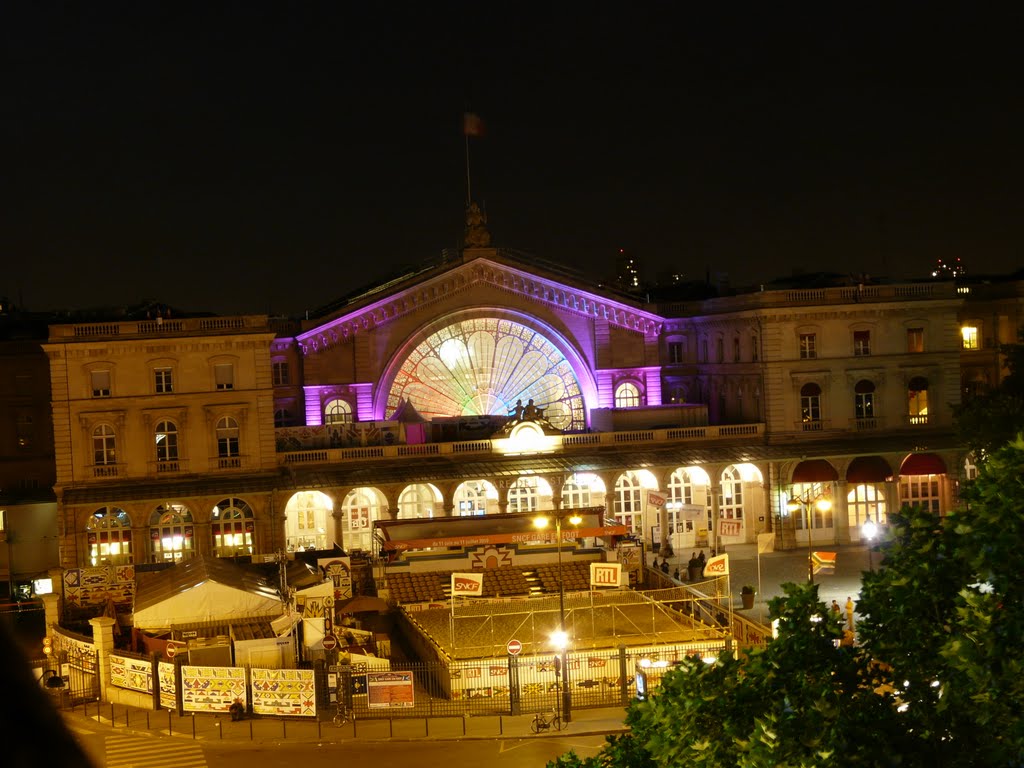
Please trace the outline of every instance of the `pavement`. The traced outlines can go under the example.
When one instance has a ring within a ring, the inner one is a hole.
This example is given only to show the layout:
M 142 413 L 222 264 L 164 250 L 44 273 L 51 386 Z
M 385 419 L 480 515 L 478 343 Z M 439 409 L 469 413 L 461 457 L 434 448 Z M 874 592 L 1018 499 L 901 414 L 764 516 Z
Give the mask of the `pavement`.
M 204 742 L 206 746 L 221 744 L 243 749 L 247 744 L 263 746 L 337 743 L 349 741 L 442 740 L 534 738 L 612 734 L 626 731 L 624 707 L 573 710 L 572 721 L 560 731 L 545 731 L 533 735 L 530 725 L 535 714 L 433 717 L 358 720 L 336 727 L 330 719 L 251 717 L 235 722 L 228 715 L 198 714 L 179 715 L 165 710 L 153 711 L 107 702 L 92 703 L 63 711 L 64 720 L 72 730 L 108 728 L 113 732 L 133 733 Z M 767 602 L 783 594 L 781 585 L 787 582 L 804 583 L 808 578 L 808 554 L 806 549 L 758 554 L 755 545 L 733 545 L 726 551 L 730 556 L 729 584 L 735 610 L 755 621 L 767 622 Z M 872 555 L 864 545 L 815 545 L 813 550 L 837 552 L 835 573 L 815 575 L 814 580 L 819 586 L 819 598 L 828 605 L 835 598 L 843 607 L 848 597 L 859 600 L 861 573 L 878 564 L 878 555 Z M 742 611 L 740 589 L 747 584 L 758 587 L 754 608 Z M 669 559 L 669 574 L 678 566 L 683 574 L 691 552 L 678 552 Z
M 571 721 L 559 731 L 549 730 L 534 734 L 531 729 L 533 713 L 516 716 L 504 715 L 429 717 L 359 720 L 335 726 L 331 720 L 317 720 L 313 718 L 284 718 L 252 716 L 233 722 L 228 715 L 198 714 L 179 715 L 166 710 L 154 711 L 104 702 L 94 703 L 62 711 L 64 721 L 73 732 L 94 732 L 98 729 L 127 734 L 154 736 L 203 742 L 204 746 L 226 745 L 232 748 L 311 745 L 360 741 L 482 740 L 601 735 L 625 732 L 625 708 L 574 709 Z

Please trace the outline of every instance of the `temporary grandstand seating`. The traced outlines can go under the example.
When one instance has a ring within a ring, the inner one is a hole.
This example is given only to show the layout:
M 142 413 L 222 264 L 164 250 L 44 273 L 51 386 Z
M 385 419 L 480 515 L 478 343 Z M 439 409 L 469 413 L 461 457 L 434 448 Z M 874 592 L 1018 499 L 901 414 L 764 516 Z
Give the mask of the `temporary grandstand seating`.
M 565 591 L 585 591 L 590 589 L 589 563 L 583 562 L 576 563 L 562 563 L 562 573 Z M 543 591 L 549 593 L 557 593 L 559 589 L 559 566 L 555 564 L 545 564 L 537 567 L 537 575 L 540 580 Z
M 393 600 L 399 603 L 412 603 L 442 600 L 450 598 L 451 571 L 434 571 L 417 573 L 392 572 L 387 575 L 387 582 Z M 507 566 L 484 571 L 483 597 L 498 597 L 528 595 L 547 591 L 533 572 L 524 572 L 520 566 Z M 557 572 L 553 577 L 553 591 L 558 591 Z

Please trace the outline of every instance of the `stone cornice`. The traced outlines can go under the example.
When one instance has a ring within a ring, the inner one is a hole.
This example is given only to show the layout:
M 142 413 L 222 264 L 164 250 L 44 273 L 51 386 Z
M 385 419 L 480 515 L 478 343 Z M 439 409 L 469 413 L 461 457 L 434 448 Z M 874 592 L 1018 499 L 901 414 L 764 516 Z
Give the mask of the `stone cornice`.
M 466 292 L 479 285 L 488 285 L 520 300 L 549 307 L 563 313 L 607 321 L 611 325 L 647 336 L 660 334 L 663 318 L 602 296 L 485 259 L 477 259 L 441 275 L 427 279 L 415 286 L 331 320 L 317 328 L 299 335 L 297 339 L 304 354 L 316 353 L 362 332 L 381 326 L 443 300 Z

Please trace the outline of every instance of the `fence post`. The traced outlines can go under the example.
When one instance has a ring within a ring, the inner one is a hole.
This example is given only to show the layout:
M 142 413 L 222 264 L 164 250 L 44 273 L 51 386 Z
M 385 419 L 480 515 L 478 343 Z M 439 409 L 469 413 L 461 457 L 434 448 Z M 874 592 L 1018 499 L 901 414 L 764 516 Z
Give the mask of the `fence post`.
M 620 688 L 620 702 L 624 707 L 629 705 L 628 696 L 628 679 L 626 646 L 620 645 L 618 649 L 620 678 L 621 685 Z

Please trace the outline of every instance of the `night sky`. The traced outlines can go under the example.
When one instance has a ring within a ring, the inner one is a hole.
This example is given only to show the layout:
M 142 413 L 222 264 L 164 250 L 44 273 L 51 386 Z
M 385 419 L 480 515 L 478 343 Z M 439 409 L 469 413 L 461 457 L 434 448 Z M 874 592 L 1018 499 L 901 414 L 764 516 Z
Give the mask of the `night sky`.
M 810 4 L 793 4 L 790 17 L 731 3 L 716 17 L 664 2 L 604 4 L 392 3 L 370 12 L 356 3 L 78 3 L 20 2 L 0 9 L 3 194 L 0 215 L 0 293 L 31 310 L 131 305 L 150 298 L 187 311 L 301 313 L 460 244 L 467 187 L 462 113 L 470 109 L 485 120 L 487 136 L 469 143 L 473 196 L 486 207 L 495 243 L 607 277 L 620 247 L 639 259 L 647 279 L 669 269 L 696 279 L 726 273 L 733 286 L 757 284 L 796 271 L 860 272 L 893 278 L 924 277 L 937 260 L 961 258 L 970 273 L 1003 273 L 1021 268 L 1024 116 L 1020 15 L 936 17 L 927 4 L 896 15 L 847 4 L 816 15 Z

